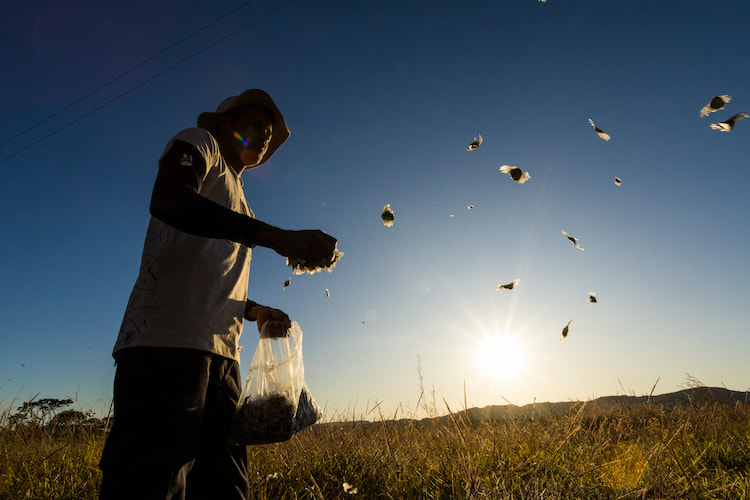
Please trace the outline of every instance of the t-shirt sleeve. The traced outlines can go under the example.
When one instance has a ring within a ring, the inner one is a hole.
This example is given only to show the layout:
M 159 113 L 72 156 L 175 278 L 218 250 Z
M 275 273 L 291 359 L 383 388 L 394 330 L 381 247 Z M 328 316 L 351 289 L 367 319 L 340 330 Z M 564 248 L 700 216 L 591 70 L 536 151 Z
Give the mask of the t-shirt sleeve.
M 179 132 L 170 140 L 161 156 L 160 161 L 172 147 L 176 141 L 181 141 L 191 145 L 203 156 L 205 168 L 205 172 L 202 173 L 202 180 L 205 180 L 210 170 L 219 163 L 221 157 L 218 144 L 215 139 L 207 130 L 199 128 L 189 128 Z

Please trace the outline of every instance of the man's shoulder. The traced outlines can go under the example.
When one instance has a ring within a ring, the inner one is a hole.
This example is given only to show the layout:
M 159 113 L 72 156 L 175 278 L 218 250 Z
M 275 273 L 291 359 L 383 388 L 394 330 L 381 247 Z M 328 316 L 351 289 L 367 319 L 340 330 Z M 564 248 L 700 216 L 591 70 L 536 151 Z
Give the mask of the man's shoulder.
M 205 129 L 197 127 L 193 127 L 182 130 L 174 135 L 165 149 L 165 153 L 174 147 L 175 143 L 178 141 L 186 143 L 196 149 L 203 157 L 207 166 L 216 165 L 220 163 L 222 157 L 219 145 L 213 135 Z
M 172 140 L 180 140 L 188 143 L 200 148 L 201 147 L 206 147 L 218 150 L 219 148 L 217 141 L 209 131 L 205 129 L 197 127 L 190 127 L 192 128 L 187 128 L 180 131 L 174 136 Z

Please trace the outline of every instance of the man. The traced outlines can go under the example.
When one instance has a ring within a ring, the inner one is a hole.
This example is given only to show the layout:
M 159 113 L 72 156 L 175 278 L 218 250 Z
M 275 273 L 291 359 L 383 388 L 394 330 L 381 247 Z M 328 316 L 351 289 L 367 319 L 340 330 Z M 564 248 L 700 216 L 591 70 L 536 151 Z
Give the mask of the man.
M 241 391 L 238 342 L 244 319 L 256 321 L 259 332 L 267 320 L 279 321 L 290 328 L 290 318 L 280 310 L 263 306 L 247 299 L 251 247 L 258 245 L 272 249 L 283 256 L 323 267 L 333 263 L 336 240 L 319 230 L 297 231 L 283 230 L 255 219 L 245 200 L 240 173 L 263 164 L 290 135 L 282 114 L 267 92 L 251 89 L 222 102 L 215 113 L 201 113 L 197 127 L 181 131 L 167 145 L 160 161 L 151 201 L 151 216 L 143 251 L 140 272 L 129 299 L 113 354 L 117 366 L 114 384 L 114 421 L 99 464 L 103 474 L 100 499 L 247 499 L 248 490 L 246 447 L 231 443 L 227 438 L 232 416 Z

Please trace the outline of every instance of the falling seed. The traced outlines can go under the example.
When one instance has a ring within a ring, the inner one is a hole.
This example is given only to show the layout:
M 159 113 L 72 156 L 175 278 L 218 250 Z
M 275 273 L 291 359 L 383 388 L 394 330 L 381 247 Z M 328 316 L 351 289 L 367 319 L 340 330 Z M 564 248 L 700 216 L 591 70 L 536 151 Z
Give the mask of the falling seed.
M 467 147 L 467 150 L 470 151 L 476 150 L 482 143 L 484 141 L 480 133 L 478 136 L 479 137 L 475 137 L 471 144 Z
M 394 223 L 394 219 L 395 219 L 393 210 L 391 208 L 390 204 L 386 204 L 381 215 L 382 223 L 387 227 L 392 227 Z
M 470 210 L 474 208 L 474 205 L 470 205 L 466 208 Z
M 710 126 L 712 129 L 727 132 L 731 131 L 734 127 L 737 121 L 741 120 L 743 118 L 750 116 L 746 112 L 742 112 L 734 115 L 730 118 L 724 122 L 712 124 Z
M 620 186 L 622 182 L 620 178 L 616 176 L 614 181 L 617 186 Z
M 579 239 L 572 236 L 563 230 L 562 229 L 562 234 L 573 243 L 576 247 L 577 248 L 581 250 L 585 250 L 581 247 L 580 247 L 578 243 Z
M 570 320 L 562 330 L 562 338 L 560 339 L 561 341 L 566 338 L 567 338 L 569 330 L 569 326 L 573 321 L 574 320 Z
M 701 109 L 700 114 L 701 117 L 704 117 L 713 112 L 723 109 L 726 104 L 731 100 L 731 97 L 727 95 L 718 95 L 713 97 L 709 103 Z
M 330 295 L 329 288 L 328 290 L 326 287 L 325 292 L 327 298 L 331 296 Z
M 588 120 L 590 124 L 594 127 L 596 132 L 600 138 L 606 141 L 610 141 L 610 136 L 606 133 L 601 130 L 600 128 L 595 125 L 593 121 L 589 118 Z
M 512 179 L 517 182 L 521 184 L 525 183 L 530 177 L 530 174 L 515 166 L 506 165 L 502 165 L 499 170 L 503 173 L 509 174 Z
M 588 304 L 597 303 L 596 293 L 592 291 L 593 292 L 589 292 L 588 299 Z
M 507 290 L 511 290 L 519 284 L 519 279 L 516 279 L 510 283 L 506 284 L 500 285 L 496 288 L 496 290 L 507 289 Z
M 287 288 L 290 284 L 291 282 L 291 278 L 287 278 L 283 285 L 283 289 Z

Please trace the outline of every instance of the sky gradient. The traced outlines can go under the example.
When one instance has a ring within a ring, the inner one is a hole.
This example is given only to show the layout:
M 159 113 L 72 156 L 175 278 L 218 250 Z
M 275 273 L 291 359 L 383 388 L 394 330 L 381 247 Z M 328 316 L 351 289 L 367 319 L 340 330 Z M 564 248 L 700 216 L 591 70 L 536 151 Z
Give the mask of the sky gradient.
M 249 296 L 260 303 L 282 309 L 302 326 L 306 380 L 329 419 L 419 416 L 420 385 L 439 409 L 496 404 L 575 400 L 615 394 L 663 393 L 683 389 L 690 375 L 708 385 L 750 389 L 747 291 L 750 201 L 750 118 L 726 134 L 708 126 L 750 108 L 750 68 L 746 63 L 750 4 L 738 1 L 722 3 L 720 16 L 711 2 L 536 1 L 474 2 L 471 8 L 446 1 L 257 0 L 249 2 L 82 2 L 0 6 L 3 78 L 0 87 L 0 167 L 5 175 L 0 188 L 0 400 L 3 408 L 34 397 L 74 397 L 78 408 L 108 411 L 114 372 L 111 351 L 138 268 L 158 158 L 170 137 L 227 97 L 252 87 L 268 90 L 284 114 L 292 136 L 266 164 L 243 175 L 247 201 L 260 220 L 288 229 L 319 228 L 336 237 L 343 256 L 333 272 L 293 277 L 283 258 L 266 248 L 253 251 Z M 243 375 L 257 343 L 256 325 L 247 322 L 241 339 Z M 699 109 L 720 93 L 732 96 L 726 108 L 701 119 Z M 530 172 L 530 180 L 520 185 L 498 169 L 506 163 Z M 379 217 L 386 203 L 395 211 L 393 227 L 384 226 Z M 581 252 L 561 234 L 563 230 L 580 239 Z M 612 137 L 600 140 L 588 118 Z M 466 148 L 480 133 L 485 140 L 477 150 Z M 561 329 L 572 319 L 568 337 L 561 342 Z M 514 290 L 495 289 L 516 279 Z M 586 304 L 592 290 L 599 302 Z

